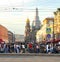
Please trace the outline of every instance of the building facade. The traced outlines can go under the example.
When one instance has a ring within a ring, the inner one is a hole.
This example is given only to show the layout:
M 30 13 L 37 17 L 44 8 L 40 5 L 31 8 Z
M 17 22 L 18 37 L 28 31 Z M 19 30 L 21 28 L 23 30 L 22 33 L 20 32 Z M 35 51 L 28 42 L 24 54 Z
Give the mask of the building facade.
M 24 41 L 24 35 L 16 34 L 15 35 L 15 43 L 23 43 Z
M 8 31 L 8 37 L 9 43 L 14 43 L 15 42 L 15 38 L 14 34 L 10 31 Z
M 35 20 L 33 20 L 32 25 L 31 33 L 32 35 L 31 34 L 32 40 L 32 42 L 36 42 L 36 33 L 41 27 L 41 23 L 39 19 L 38 10 L 38 8 L 36 8 L 36 11 Z
M 36 35 L 37 42 L 40 42 L 45 40 L 46 42 L 54 42 L 54 43 L 58 43 L 60 41 L 60 8 L 58 8 L 56 12 L 54 12 L 54 18 L 46 18 L 46 19 L 44 19 L 44 21 L 43 21 L 43 27 L 41 28 L 42 29 L 38 31 Z M 43 35 L 43 34 L 45 34 Z M 42 40 L 41 39 L 42 38 Z M 45 28 L 44 27 L 45 27 Z M 43 29 L 44 28 L 44 29 Z
M 32 31 L 35 30 L 39 30 L 41 25 L 41 23 L 39 19 L 38 10 L 38 8 L 36 8 L 36 11 L 35 18 L 32 23 Z
M 31 38 L 31 34 L 30 25 L 30 20 L 28 18 L 26 22 L 25 31 L 24 38 L 26 43 L 30 42 Z
M 0 26 L 0 39 L 2 39 L 5 43 L 9 43 L 8 38 L 8 32 L 7 28 L 1 25 Z
M 59 7 L 55 13 L 54 11 L 54 29 L 55 39 L 59 41 L 60 39 L 60 9 Z
M 43 25 L 41 29 L 38 31 L 37 32 L 36 37 L 36 41 L 39 42 L 49 42 L 52 38 L 53 40 L 53 24 L 54 18 L 45 18 L 43 21 Z

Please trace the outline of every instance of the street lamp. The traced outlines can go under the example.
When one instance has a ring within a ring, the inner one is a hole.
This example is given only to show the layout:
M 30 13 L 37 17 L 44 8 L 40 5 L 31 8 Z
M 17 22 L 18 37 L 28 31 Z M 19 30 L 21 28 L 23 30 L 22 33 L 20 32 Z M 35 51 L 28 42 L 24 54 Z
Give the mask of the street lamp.
M 54 18 L 53 20 L 53 43 L 55 41 L 55 37 L 54 30 Z M 51 43 L 52 43 L 52 42 L 51 41 Z M 53 45 L 54 47 L 54 44 Z

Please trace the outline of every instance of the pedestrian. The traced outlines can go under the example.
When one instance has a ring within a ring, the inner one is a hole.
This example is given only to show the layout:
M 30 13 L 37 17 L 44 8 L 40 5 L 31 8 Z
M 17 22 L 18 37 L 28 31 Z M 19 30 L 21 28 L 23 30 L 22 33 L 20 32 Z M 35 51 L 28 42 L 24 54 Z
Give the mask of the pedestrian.
M 46 48 L 46 50 L 47 54 L 49 50 L 48 47 L 49 47 L 47 43 Z
M 39 53 L 40 51 L 39 47 L 40 46 L 36 45 L 36 53 Z
M 5 53 L 9 53 L 9 48 L 7 44 L 5 48 Z
M 14 46 L 14 52 L 17 53 L 17 48 L 15 43 Z
M 32 48 L 33 50 L 33 46 L 32 43 L 29 43 L 29 52 L 32 53 L 33 52 Z
M 22 50 L 23 52 L 21 53 L 25 53 L 25 46 L 26 45 L 22 44 Z
M 1 53 L 4 53 L 4 44 L 1 44 Z

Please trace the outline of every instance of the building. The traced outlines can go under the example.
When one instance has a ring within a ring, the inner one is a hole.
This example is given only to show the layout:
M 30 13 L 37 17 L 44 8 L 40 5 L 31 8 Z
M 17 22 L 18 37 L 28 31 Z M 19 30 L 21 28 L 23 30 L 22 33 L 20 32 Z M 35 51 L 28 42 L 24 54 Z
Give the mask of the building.
M 50 41 L 53 37 L 53 24 L 54 18 L 48 18 L 50 17 L 46 18 L 43 20 L 43 24 L 42 28 L 38 31 L 37 32 L 36 37 L 36 41 L 39 42 L 50 42 Z
M 54 31 L 55 37 L 54 37 L 58 42 L 60 39 L 60 9 L 59 7 L 55 13 L 54 11 Z
M 36 42 L 38 43 L 42 43 L 45 39 L 46 41 L 46 25 L 44 25 L 41 29 L 37 31 L 36 36 Z
M 5 27 L 1 25 L 0 26 L 0 39 L 2 39 L 5 43 L 9 43 L 8 38 L 8 29 Z
M 41 23 L 39 19 L 38 10 L 38 8 L 36 8 L 36 11 L 35 20 L 33 20 L 32 25 L 31 34 L 32 34 L 31 38 L 32 36 L 32 41 L 35 42 L 36 42 L 36 33 L 41 27 Z
M 14 43 L 15 42 L 15 38 L 14 34 L 10 31 L 8 31 L 8 37 L 9 43 Z
M 32 23 L 32 31 L 37 30 L 39 30 L 41 26 L 41 21 L 40 23 L 38 12 L 38 8 L 36 8 L 36 13 L 35 18 Z
M 15 35 L 15 43 L 20 43 L 24 42 L 24 35 L 16 34 Z
M 27 19 L 25 29 L 25 35 L 24 33 L 25 41 L 26 43 L 30 42 L 31 38 L 30 40 L 31 35 L 30 37 L 31 32 L 30 27 L 30 21 L 31 20 Z

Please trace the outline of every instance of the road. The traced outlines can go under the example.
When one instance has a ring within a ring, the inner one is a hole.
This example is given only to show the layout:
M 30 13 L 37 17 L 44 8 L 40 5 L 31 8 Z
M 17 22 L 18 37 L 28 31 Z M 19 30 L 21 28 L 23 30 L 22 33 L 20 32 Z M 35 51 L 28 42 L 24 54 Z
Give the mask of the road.
M 0 58 L 0 62 L 60 62 L 60 56 L 56 56 L 52 55 L 54 56 L 46 55 L 37 55 L 33 56 L 35 55 L 29 55 L 31 56 L 27 55 L 20 55 L 22 56 L 18 55 L 12 55 L 14 56 L 10 55 L 8 55 L 4 56 L 6 55 L 1 55 Z

